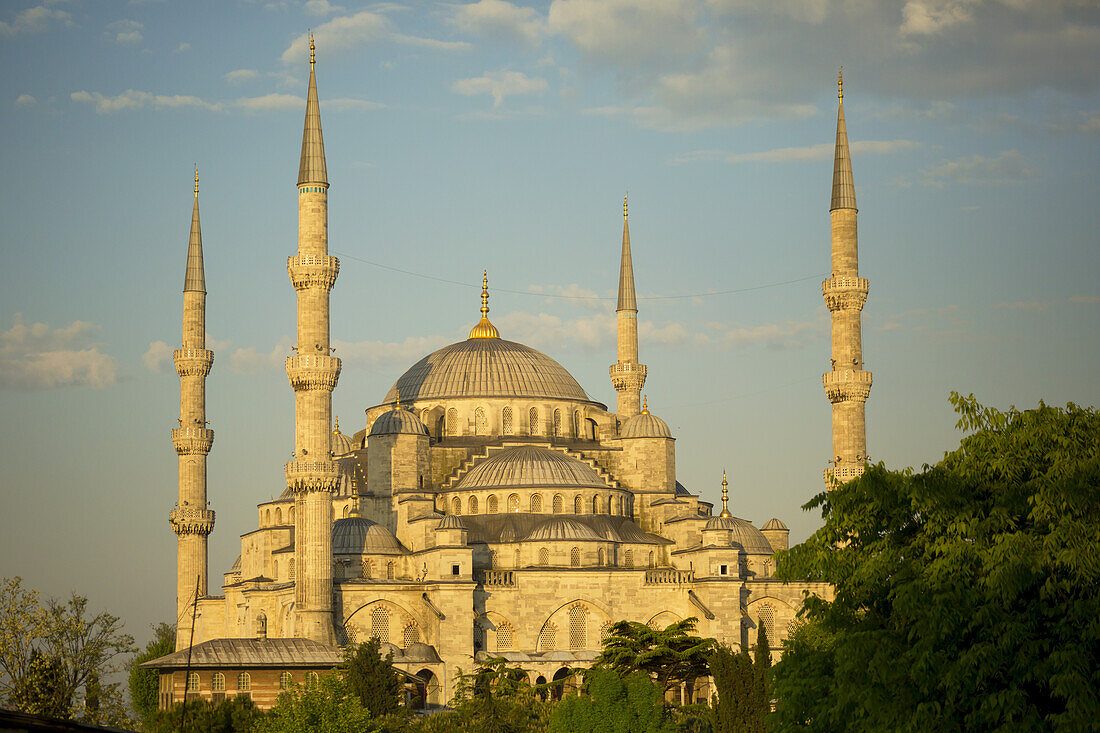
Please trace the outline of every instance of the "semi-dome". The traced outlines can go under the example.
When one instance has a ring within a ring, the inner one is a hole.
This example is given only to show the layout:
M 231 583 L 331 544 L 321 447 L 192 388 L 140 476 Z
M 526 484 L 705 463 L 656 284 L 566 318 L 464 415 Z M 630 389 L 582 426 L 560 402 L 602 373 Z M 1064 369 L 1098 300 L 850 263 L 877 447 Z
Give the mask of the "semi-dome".
M 334 457 L 338 457 L 346 455 L 354 451 L 356 447 L 352 438 L 340 432 L 338 419 L 337 417 L 331 437 L 331 450 Z
M 458 516 L 453 514 L 450 514 L 445 516 L 436 528 L 438 530 L 465 530 L 466 527 Z
M 672 438 L 671 430 L 665 421 L 645 411 L 628 419 L 622 426 L 621 433 L 621 438 Z
M 332 532 L 332 545 L 334 554 L 376 554 L 381 555 L 406 554 L 407 550 L 385 527 L 365 518 L 352 516 L 334 521 Z
M 716 516 L 709 519 L 703 530 L 723 530 L 730 531 L 732 543 L 740 545 L 749 554 L 772 554 L 774 551 L 770 543 L 760 531 L 747 520 L 735 517 Z
M 565 540 L 570 541 L 600 541 L 601 537 L 591 528 L 573 519 L 559 517 L 544 522 L 534 529 L 524 540 L 531 541 Z
M 577 381 L 555 360 L 528 346 L 497 338 L 474 337 L 442 348 L 425 357 L 408 369 L 387 392 L 385 402 L 394 402 L 399 394 L 402 400 L 411 401 L 433 399 L 493 397 L 511 397 L 592 402 Z
M 400 407 L 396 408 L 380 415 L 373 424 L 370 431 L 369 436 L 403 434 L 428 435 L 428 431 L 421 420 L 410 412 Z
M 608 484 L 593 467 L 562 452 L 539 446 L 526 445 L 507 448 L 478 463 L 460 478 L 453 490 L 521 488 L 587 488 L 608 489 Z

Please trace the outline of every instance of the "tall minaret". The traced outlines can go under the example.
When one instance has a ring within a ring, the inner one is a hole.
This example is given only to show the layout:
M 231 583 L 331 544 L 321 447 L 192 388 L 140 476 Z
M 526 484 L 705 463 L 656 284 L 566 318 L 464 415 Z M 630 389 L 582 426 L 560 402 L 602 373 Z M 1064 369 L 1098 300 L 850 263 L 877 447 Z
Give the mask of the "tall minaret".
M 329 294 L 339 272 L 339 260 L 327 254 L 327 196 L 328 184 L 315 75 L 315 45 L 310 36 L 310 73 L 298 180 L 299 200 L 298 255 L 288 258 L 287 269 L 297 295 L 297 355 L 287 359 L 286 368 L 295 396 L 295 459 L 285 465 L 287 484 L 295 495 L 296 635 L 331 645 L 335 640 L 332 610 L 333 561 L 331 539 L 333 514 L 331 494 L 339 488 L 340 474 L 331 454 L 331 395 L 341 371 L 341 361 L 331 355 L 329 336 Z
M 178 505 L 170 514 L 170 522 L 177 537 L 177 649 L 185 648 L 189 643 L 193 613 L 191 606 L 196 600 L 196 585 L 199 597 L 207 595 L 207 538 L 214 526 L 215 514 L 207 508 L 206 477 L 206 462 L 213 443 L 214 431 L 206 427 L 205 383 L 213 362 L 213 352 L 205 348 L 205 284 L 198 198 L 198 172 L 196 167 L 193 211 L 183 292 L 182 347 L 174 352 L 174 363 L 181 382 L 179 427 L 172 430 L 172 440 L 178 455 Z
M 832 370 L 823 374 L 823 385 L 832 407 L 833 466 L 825 471 L 826 484 L 831 487 L 836 483 L 844 483 L 862 474 L 867 457 L 866 444 L 865 405 L 872 383 L 872 373 L 863 370 L 861 327 L 861 311 L 868 294 L 869 284 L 867 279 L 859 277 L 857 243 L 857 211 L 854 184 L 843 107 L 842 78 L 838 73 L 838 95 L 839 101 L 831 207 L 831 277 L 822 283 L 823 296 L 831 315 L 831 338 Z
M 637 308 L 629 236 L 627 199 L 624 195 L 623 211 L 624 221 L 617 309 L 617 362 L 609 368 L 612 383 L 617 392 L 617 414 L 620 421 L 624 421 L 640 412 L 640 397 L 647 375 L 646 366 L 638 362 L 638 341 Z

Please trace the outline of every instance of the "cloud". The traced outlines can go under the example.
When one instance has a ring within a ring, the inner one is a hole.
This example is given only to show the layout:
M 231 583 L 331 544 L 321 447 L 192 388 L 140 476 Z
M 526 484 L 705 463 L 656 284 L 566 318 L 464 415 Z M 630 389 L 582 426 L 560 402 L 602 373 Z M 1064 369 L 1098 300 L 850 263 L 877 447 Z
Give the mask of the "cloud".
M 1073 296 L 1070 298 L 1070 302 L 1080 304 L 1100 304 L 1100 295 L 1089 295 L 1087 296 Z
M 321 108 L 326 111 L 339 112 L 372 111 L 385 108 L 386 104 L 361 99 L 351 98 L 337 98 L 321 102 Z
M 972 185 L 989 184 L 1019 183 L 1035 175 L 1035 170 L 1029 167 L 1017 150 L 1008 150 L 993 158 L 976 155 L 943 162 L 932 168 L 921 172 L 922 180 L 926 185 L 941 186 L 951 183 Z
M 548 21 L 551 32 L 566 38 L 578 48 L 587 64 L 596 66 L 612 63 L 619 75 L 630 76 L 633 70 L 657 68 L 694 54 L 703 40 L 704 30 L 698 23 L 697 4 L 691 0 L 563 0 L 553 0 L 548 11 Z
M 303 7 L 306 13 L 313 15 L 322 16 L 328 15 L 339 12 L 343 12 L 345 8 L 337 5 L 333 5 L 327 0 L 308 0 Z
M 229 72 L 224 75 L 225 81 L 230 84 L 239 84 L 256 79 L 259 75 L 257 71 L 250 69 L 238 69 Z
M 23 93 L 19 95 L 13 104 L 18 107 L 31 106 L 35 105 L 37 101 L 32 95 Z
M 442 50 L 458 50 L 471 48 L 469 43 L 449 42 L 395 33 L 389 20 L 383 13 L 394 8 L 376 7 L 377 11 L 362 11 L 353 15 L 334 18 L 312 30 L 320 53 L 335 55 L 382 41 L 390 41 Z M 309 34 L 303 34 L 294 39 L 281 56 L 284 64 L 300 64 L 309 58 Z
M 1040 312 L 1045 310 L 1052 306 L 1052 301 L 1039 301 L 1033 300 L 1029 301 L 1001 302 L 993 307 L 1000 309 L 1022 310 Z
M 555 300 L 563 298 L 568 300 L 570 304 L 594 311 L 605 311 L 609 308 L 610 298 L 601 296 L 593 291 L 574 283 L 567 285 L 532 285 L 527 289 L 533 293 L 550 295 L 555 296 Z
M 143 24 L 133 20 L 122 19 L 111 23 L 107 25 L 107 36 L 120 45 L 134 45 L 140 43 L 143 39 Z
M 245 110 L 250 111 L 289 110 L 304 110 L 305 99 L 294 95 L 279 93 L 272 93 L 256 97 L 243 97 L 236 100 L 235 105 Z
M 55 329 L 43 323 L 25 324 L 21 314 L 15 314 L 13 328 L 0 332 L 0 389 L 30 391 L 72 386 L 108 387 L 116 383 L 117 363 L 114 358 L 101 352 L 99 345 L 91 343 L 91 335 L 100 328 L 92 323 L 76 321 L 65 327 Z
M 292 343 L 290 336 L 284 336 L 268 353 L 261 353 L 254 347 L 237 348 L 228 355 L 228 368 L 233 372 L 247 374 L 253 374 L 273 369 L 285 369 L 285 359 L 292 354 L 291 349 Z
M 410 337 L 401 342 L 363 341 L 356 342 L 334 341 L 335 355 L 340 357 L 345 368 L 350 367 L 387 371 L 405 368 L 440 347 L 453 342 L 455 338 L 439 335 L 422 337 Z
M 494 99 L 493 107 L 498 109 L 506 96 L 541 93 L 547 86 L 546 80 L 538 77 L 528 77 L 521 72 L 502 70 L 493 72 L 487 72 L 481 77 L 462 79 L 454 82 L 451 87 L 452 91 L 464 95 L 490 94 Z
M 759 346 L 774 350 L 784 350 L 801 348 L 811 341 L 817 340 L 826 329 L 821 319 L 806 321 L 787 321 L 783 323 L 763 324 L 749 327 L 720 323 L 707 323 L 708 331 L 697 335 L 695 339 L 698 344 L 713 344 L 721 347 L 736 349 Z
M 829 160 L 834 156 L 835 143 L 829 142 L 809 146 L 781 148 L 760 152 L 735 154 L 717 150 L 700 150 L 679 155 L 672 159 L 672 164 L 678 164 L 701 161 L 718 161 L 731 164 L 751 162 L 771 163 L 778 162 L 796 162 Z M 885 141 L 857 141 L 851 144 L 852 152 L 857 155 L 878 154 L 889 154 L 911 150 L 921 145 L 914 141 L 900 139 Z
M 74 24 L 71 15 L 67 12 L 49 8 L 44 5 L 30 7 L 18 12 L 11 22 L 0 21 L 0 36 L 12 37 L 18 35 L 38 33 L 46 31 L 51 24 L 58 23 L 71 28 Z
M 902 36 L 921 35 L 937 35 L 957 25 L 970 22 L 973 18 L 974 5 L 981 4 L 973 0 L 908 0 L 902 8 L 902 22 L 900 32 Z
M 150 371 L 156 373 L 161 372 L 164 365 L 172 359 L 173 350 L 165 341 L 156 341 L 150 343 L 149 347 L 142 357 L 142 364 Z
M 187 42 L 181 42 L 177 47 L 173 53 L 182 53 L 191 50 L 191 44 Z
M 538 46 L 546 30 L 546 21 L 533 8 L 517 6 L 504 0 L 479 0 L 478 2 L 448 6 L 451 14 L 446 21 L 459 32 L 482 37 L 501 37 L 530 46 Z
M 94 104 L 97 114 L 109 114 L 126 110 L 150 107 L 156 110 L 187 108 L 196 108 L 210 110 L 221 109 L 219 104 L 207 102 L 197 97 L 188 95 L 162 95 L 130 89 L 118 95 L 112 96 L 104 95 L 98 92 L 78 91 L 70 95 L 72 101 L 79 103 Z

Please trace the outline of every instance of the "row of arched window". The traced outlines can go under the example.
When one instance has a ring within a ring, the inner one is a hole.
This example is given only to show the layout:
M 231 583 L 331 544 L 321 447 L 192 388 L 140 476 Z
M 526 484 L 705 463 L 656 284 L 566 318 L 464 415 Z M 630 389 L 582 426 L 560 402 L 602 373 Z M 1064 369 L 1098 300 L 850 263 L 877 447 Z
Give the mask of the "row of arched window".
M 582 495 L 576 494 L 570 503 L 574 514 L 603 514 L 623 516 L 629 516 L 632 509 L 630 498 L 621 495 L 609 496 L 595 495 L 586 500 Z M 546 510 L 543 495 L 538 492 L 529 496 L 527 510 L 532 513 L 542 513 Z M 520 495 L 512 492 L 505 500 L 505 512 L 516 513 L 524 509 Z M 558 514 L 565 513 L 566 497 L 561 494 L 554 494 L 551 500 L 551 513 Z M 495 514 L 500 512 L 500 501 L 496 495 L 490 494 L 485 500 L 485 514 Z M 481 503 L 478 496 L 474 495 L 466 499 L 465 514 L 474 515 L 480 513 Z M 453 496 L 450 501 L 450 513 L 457 515 L 463 514 L 463 502 L 461 496 Z
M 267 526 L 274 526 L 279 527 L 283 526 L 290 526 L 294 524 L 294 506 L 292 505 L 287 508 L 285 525 L 283 521 L 284 515 L 281 507 L 277 507 L 273 510 L 270 508 L 266 509 L 262 517 L 263 524 Z
M 539 407 L 532 407 L 528 410 L 526 434 L 535 436 L 544 435 L 555 437 L 577 437 L 592 440 L 597 439 L 598 429 L 594 420 L 586 420 L 580 410 L 564 415 L 562 409 L 554 409 L 549 415 L 549 419 L 544 422 Z M 450 408 L 443 418 L 440 434 L 455 437 L 464 434 L 462 422 L 457 408 Z M 483 407 L 478 407 L 474 410 L 473 421 L 473 434 L 478 436 L 489 435 L 491 431 L 487 410 Z M 504 407 L 500 413 L 500 432 L 505 435 L 517 434 L 512 407 Z M 421 413 L 421 420 L 427 425 L 431 419 L 431 411 L 425 408 Z
M 582 554 L 579 547 L 572 547 L 569 552 L 569 566 L 574 567 L 582 567 Z M 551 565 L 551 554 L 549 548 L 543 547 L 538 550 L 538 566 L 547 567 Z M 628 548 L 623 555 L 623 567 L 634 568 L 634 551 Z M 603 567 L 607 565 L 607 556 L 603 547 L 597 550 L 597 565 Z M 648 567 L 654 568 L 655 554 L 652 550 L 648 552 Z M 519 552 L 517 549 L 516 560 L 518 568 L 520 559 Z
M 378 606 L 370 612 L 370 627 L 369 636 L 378 638 L 381 643 L 391 643 L 390 629 L 391 625 L 391 613 L 385 606 Z M 405 624 L 401 632 L 401 648 L 407 648 L 411 645 L 422 641 L 420 628 L 416 623 L 411 621 Z M 353 630 L 349 628 L 349 639 L 354 639 Z

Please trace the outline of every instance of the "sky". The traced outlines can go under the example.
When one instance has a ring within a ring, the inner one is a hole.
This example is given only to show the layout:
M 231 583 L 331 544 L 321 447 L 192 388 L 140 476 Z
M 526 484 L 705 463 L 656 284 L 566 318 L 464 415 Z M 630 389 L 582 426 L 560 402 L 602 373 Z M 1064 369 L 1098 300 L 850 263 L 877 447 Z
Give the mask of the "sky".
M 759 524 L 779 516 L 799 542 L 821 524 L 803 505 L 822 489 L 830 446 L 830 410 L 820 380 L 829 363 L 828 320 L 819 285 L 829 272 L 829 205 L 838 67 L 844 66 L 845 107 L 859 207 L 861 274 L 871 282 L 863 317 L 865 367 L 875 375 L 866 415 L 869 456 L 896 470 L 936 462 L 960 440 L 948 396 L 953 389 L 996 407 L 1100 403 L 1100 184 L 1100 6 L 1093 0 L 564 0 L 527 4 L 496 0 L 359 4 L 344 0 L 99 1 L 11 0 L 0 5 L 0 161 L 0 441 L 0 572 L 57 597 L 76 592 L 119 615 L 143 643 L 152 624 L 173 616 L 176 542 L 167 520 L 177 494 L 177 460 L 168 434 L 177 419 L 179 386 L 170 355 L 178 345 L 194 166 L 200 168 L 209 345 L 215 352 L 206 408 L 215 435 L 207 493 L 218 520 L 209 544 L 212 591 L 239 552 L 239 536 L 257 527 L 256 505 L 283 491 L 282 466 L 293 447 L 293 398 L 283 367 L 295 329 L 295 296 L 284 266 L 297 247 L 297 174 L 312 28 L 330 183 L 330 251 L 342 260 L 332 299 L 332 336 L 344 368 L 332 402 L 344 433 L 355 432 L 402 371 L 435 348 L 463 339 L 479 316 L 481 271 L 489 270 L 491 318 L 505 338 L 537 347 L 563 364 L 595 400 L 611 405 L 622 197 L 628 192 L 647 402 L 676 435 L 678 477 L 689 489 L 717 503 L 723 469 L 729 473 L 732 512 Z

